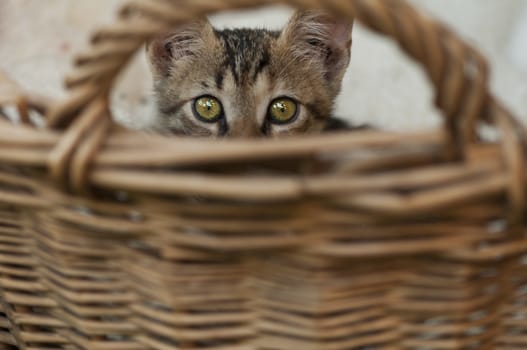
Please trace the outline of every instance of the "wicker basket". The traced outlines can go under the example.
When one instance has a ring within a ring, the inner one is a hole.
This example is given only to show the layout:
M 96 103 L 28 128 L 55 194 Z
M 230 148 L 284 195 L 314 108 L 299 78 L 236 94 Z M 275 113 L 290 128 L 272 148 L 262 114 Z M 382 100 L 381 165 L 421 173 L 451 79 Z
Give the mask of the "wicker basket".
M 229 8 L 272 4 L 271 0 L 156 0 L 132 1 L 121 10 L 118 23 L 95 34 L 90 51 L 77 57 L 75 70 L 66 80 L 71 94 L 64 103 L 50 103 L 25 94 L 2 95 L 2 107 L 16 105 L 21 122 L 16 125 L 0 117 L 0 349 L 177 350 L 294 350 L 409 349 L 420 350 L 479 349 L 527 349 L 527 282 L 525 224 L 525 129 L 489 94 L 486 60 L 444 27 L 421 14 L 401 0 L 290 0 L 292 6 L 325 8 L 343 16 L 354 17 L 373 30 L 392 37 L 412 57 L 423 65 L 437 92 L 436 104 L 443 112 L 445 129 L 433 132 L 405 134 L 370 131 L 274 141 L 221 141 L 169 138 L 124 130 L 112 125 L 107 99 L 113 83 L 125 63 L 146 40 L 194 17 Z M 485 122 L 501 135 L 496 142 L 482 142 L 476 131 Z M 36 128 L 29 117 L 34 112 L 46 117 L 47 128 Z

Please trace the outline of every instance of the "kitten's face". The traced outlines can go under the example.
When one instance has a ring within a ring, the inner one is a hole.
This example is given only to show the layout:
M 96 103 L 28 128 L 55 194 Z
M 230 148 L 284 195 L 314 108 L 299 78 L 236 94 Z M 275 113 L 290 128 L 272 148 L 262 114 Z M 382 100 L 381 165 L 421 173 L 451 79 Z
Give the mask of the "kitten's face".
M 157 130 L 193 136 L 270 137 L 322 131 L 331 113 L 346 69 L 349 63 L 351 43 L 351 24 L 339 22 L 323 14 L 310 12 L 296 14 L 282 32 L 246 29 L 217 31 L 205 20 L 190 24 L 165 37 L 157 39 L 147 46 L 154 77 L 154 87 L 159 114 L 156 124 Z

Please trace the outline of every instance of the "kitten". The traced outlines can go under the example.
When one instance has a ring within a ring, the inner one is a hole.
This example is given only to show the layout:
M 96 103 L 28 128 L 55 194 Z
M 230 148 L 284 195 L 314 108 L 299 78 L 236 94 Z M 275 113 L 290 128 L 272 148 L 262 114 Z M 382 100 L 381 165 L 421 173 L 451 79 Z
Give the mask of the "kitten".
M 321 132 L 325 129 L 345 128 L 345 124 L 330 117 L 333 111 L 335 99 L 340 92 L 342 80 L 350 61 L 352 23 L 343 22 L 320 12 L 308 11 L 296 13 L 281 32 L 256 29 L 215 30 L 207 20 L 201 20 L 179 28 L 168 35 L 155 39 L 146 46 L 154 79 L 154 92 L 159 113 L 155 122 L 155 130 L 193 136 L 215 137 L 275 137 L 289 135 Z

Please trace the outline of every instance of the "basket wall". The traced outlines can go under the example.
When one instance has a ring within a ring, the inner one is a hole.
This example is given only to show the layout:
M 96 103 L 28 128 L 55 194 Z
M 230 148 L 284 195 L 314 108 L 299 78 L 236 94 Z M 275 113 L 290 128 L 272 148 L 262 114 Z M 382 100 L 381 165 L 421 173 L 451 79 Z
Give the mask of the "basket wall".
M 468 254 L 469 245 L 436 250 L 434 239 L 446 236 L 499 248 L 504 238 L 515 234 L 501 226 L 495 211 L 480 211 L 481 203 L 461 206 L 427 218 L 389 217 L 379 220 L 359 211 L 340 208 L 312 198 L 301 202 L 239 203 L 190 198 L 152 199 L 143 195 L 94 200 L 50 191 L 46 181 L 37 181 L 3 169 L 1 176 L 10 184 L 3 189 L 0 259 L 4 337 L 0 338 L 6 347 L 62 349 L 425 349 L 519 349 L 525 346 L 525 266 L 520 254 L 505 258 L 485 258 Z M 429 246 L 433 252 L 403 253 L 422 243 Z M 477 211 L 477 215 L 456 218 L 455 212 Z M 390 243 L 402 252 L 382 253 Z M 321 223 L 312 217 L 318 212 L 326 212 Z M 36 194 L 45 190 L 47 200 L 37 199 Z M 349 251 L 331 251 L 336 243 Z M 276 251 L 276 245 L 289 242 Z

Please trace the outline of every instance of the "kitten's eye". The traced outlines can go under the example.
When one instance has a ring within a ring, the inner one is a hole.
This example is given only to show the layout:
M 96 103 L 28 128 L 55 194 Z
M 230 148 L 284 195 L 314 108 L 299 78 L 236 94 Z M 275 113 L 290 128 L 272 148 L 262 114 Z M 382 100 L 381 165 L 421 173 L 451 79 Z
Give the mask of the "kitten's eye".
M 204 97 L 197 98 L 194 103 L 194 112 L 197 118 L 205 122 L 212 123 L 217 121 L 221 117 L 223 113 L 223 109 L 220 101 L 212 96 L 202 96 Z
M 273 101 L 270 106 L 269 113 L 272 122 L 276 124 L 284 124 L 292 122 L 298 114 L 298 107 L 297 102 L 289 98 L 280 98 Z

